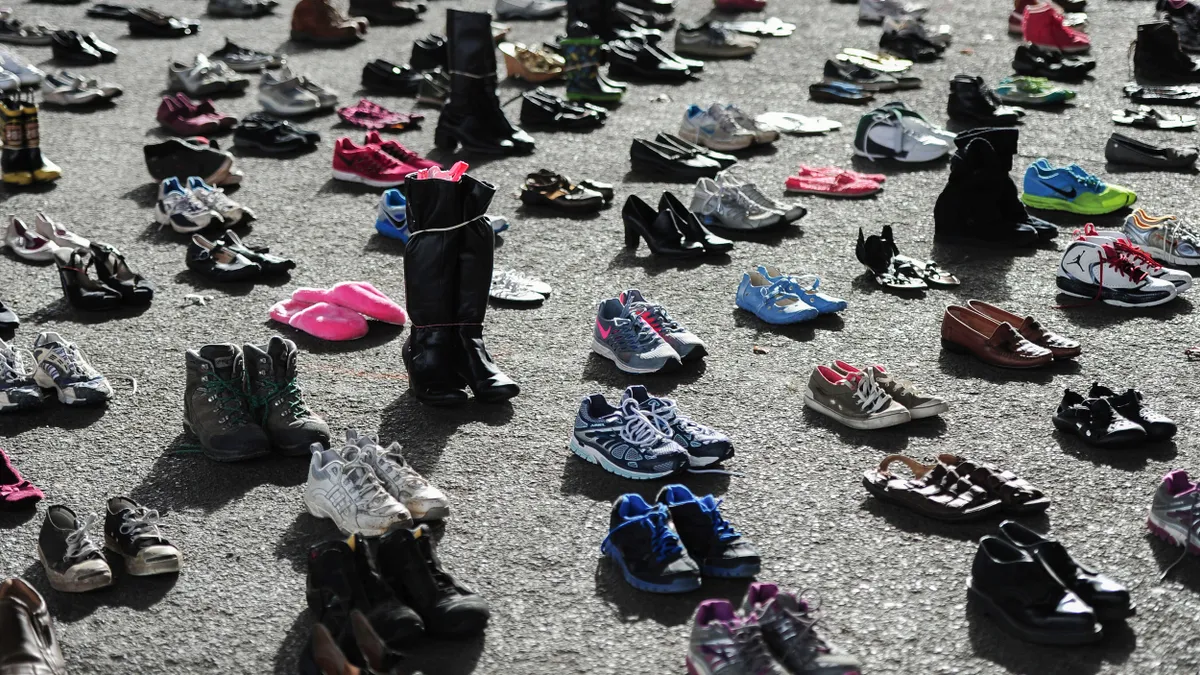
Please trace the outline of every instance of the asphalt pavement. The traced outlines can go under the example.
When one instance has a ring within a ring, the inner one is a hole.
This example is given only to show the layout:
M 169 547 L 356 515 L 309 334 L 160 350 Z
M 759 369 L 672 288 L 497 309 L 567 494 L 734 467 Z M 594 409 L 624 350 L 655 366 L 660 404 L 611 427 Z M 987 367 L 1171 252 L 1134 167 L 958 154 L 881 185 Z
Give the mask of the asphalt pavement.
M 1030 254 L 935 245 L 932 207 L 947 177 L 948 166 L 877 165 L 851 158 L 850 142 L 861 108 L 811 103 L 806 88 L 840 47 L 874 47 L 880 29 L 856 23 L 856 7 L 819 0 L 773 0 L 768 13 L 800 24 L 794 37 L 766 41 L 753 59 L 711 63 L 699 80 L 681 86 L 636 84 L 604 128 L 587 134 L 535 133 L 537 152 L 525 158 L 468 160 L 474 174 L 499 186 L 492 209 L 514 223 L 498 244 L 495 265 L 537 275 L 555 288 L 538 309 L 490 309 L 484 331 L 491 354 L 523 388 L 511 405 L 429 410 L 411 399 L 399 351 L 408 330 L 377 325 L 359 342 L 326 344 L 269 321 L 266 310 L 297 287 L 365 279 L 397 298 L 403 297 L 403 246 L 373 233 L 378 192 L 330 179 L 331 142 L 340 135 L 363 136 L 330 113 L 304 122 L 324 135 L 316 152 L 293 159 L 238 158 L 248 178 L 232 196 L 259 214 L 247 239 L 298 261 L 290 281 L 240 286 L 213 285 L 185 270 L 185 237 L 153 224 L 154 189 L 140 148 L 165 136 L 154 121 L 168 59 L 211 53 L 228 37 L 242 45 L 286 51 L 299 71 L 357 101 L 360 67 L 373 57 L 406 62 L 413 38 L 441 29 L 445 7 L 488 10 L 488 0 L 433 0 L 422 24 L 371 29 L 366 42 L 347 49 L 316 49 L 287 42 L 291 3 L 259 20 L 208 19 L 201 0 L 156 0 L 156 9 L 202 19 L 200 35 L 178 40 L 130 38 L 123 24 L 84 18 L 86 6 L 16 5 L 16 16 L 95 32 L 122 52 L 114 64 L 84 69 L 126 87 L 115 107 L 85 112 L 43 110 L 42 147 L 65 171 L 60 182 L 44 189 L 0 192 L 5 211 L 31 221 L 37 208 L 86 237 L 112 243 L 159 289 L 145 312 L 87 315 L 65 305 L 54 269 L 0 254 L 0 296 L 24 319 L 15 341 L 28 348 L 38 331 L 57 330 L 114 381 L 118 396 L 107 408 L 73 410 L 50 401 L 40 413 L 0 418 L 0 442 L 22 472 L 48 494 L 36 513 L 0 516 L 0 576 L 23 575 L 46 594 L 72 673 L 292 673 L 311 622 L 304 603 L 305 552 L 336 531 L 305 512 L 303 459 L 223 465 L 205 460 L 181 427 L 185 350 L 211 342 L 262 343 L 277 332 L 298 341 L 305 398 L 335 428 L 373 429 L 403 445 L 411 463 L 451 495 L 453 514 L 439 549 L 447 566 L 492 603 L 493 622 L 478 642 L 424 644 L 407 663 L 430 675 L 681 674 L 693 607 L 705 597 L 742 598 L 745 583 L 708 582 L 696 593 L 669 598 L 633 591 L 599 554 L 611 500 L 629 490 L 652 498 L 661 484 L 620 480 L 572 456 L 565 446 L 579 397 L 599 391 L 613 398 L 634 381 L 677 399 L 682 412 L 731 434 L 737 449 L 730 476 L 690 476 L 683 482 L 724 497 L 723 513 L 762 550 L 764 579 L 821 595 L 824 633 L 864 661 L 864 673 L 1174 674 L 1200 669 L 1200 560 L 1187 559 L 1162 583 L 1157 577 L 1180 551 L 1149 537 L 1144 522 L 1153 491 L 1166 470 L 1197 466 L 1196 365 L 1182 353 L 1198 340 L 1195 301 L 1186 297 L 1148 312 L 1102 306 L 1060 309 L 1053 279 L 1058 252 L 1081 219 L 1062 219 L 1059 242 Z M 1089 648 L 1046 648 L 1020 643 L 967 605 L 965 585 L 977 539 L 998 524 L 943 526 L 874 502 L 860 486 L 861 473 L 895 451 L 926 459 L 945 451 L 995 463 L 1028 479 L 1054 499 L 1048 515 L 1032 522 L 1132 589 L 1139 614 Z M 736 102 L 748 109 L 828 115 L 846 126 L 824 137 L 785 139 L 743 161 L 745 173 L 774 195 L 798 162 L 886 172 L 887 190 L 865 201 L 806 200 L 811 212 L 797 226 L 741 240 L 727 259 L 675 264 L 623 249 L 619 206 L 630 193 L 655 201 L 666 188 L 689 200 L 690 188 L 627 173 L 629 139 L 675 129 L 687 103 Z M 1151 211 L 1194 215 L 1195 175 L 1121 172 L 1105 167 L 1103 150 L 1128 72 L 1126 50 L 1151 1 L 1090 0 L 1089 13 L 1099 67 L 1074 104 L 1058 112 L 1032 112 L 1023 126 L 1017 172 L 1037 157 L 1079 164 L 1137 192 Z M 34 542 L 48 503 L 99 514 L 107 497 L 124 493 L 164 513 L 166 535 L 185 553 L 179 578 L 133 578 L 118 569 L 116 587 L 84 596 L 51 591 L 37 559 Z M 803 388 L 813 365 L 838 359 L 880 364 L 953 402 L 940 418 L 876 432 L 851 431 L 803 409 Z M 626 377 L 588 350 L 596 302 L 632 286 L 661 303 L 709 344 L 705 363 L 669 377 Z M 1000 304 L 1084 343 L 1078 363 L 1028 374 L 1002 371 L 939 349 L 942 307 L 972 298 Z M 979 74 L 994 83 L 1007 74 L 1016 39 L 1006 34 L 1006 1 L 932 0 L 931 19 L 953 25 L 955 40 L 944 61 L 914 68 L 926 86 L 895 97 L 943 121 L 948 79 L 958 73 Z M 1174 444 L 1101 452 L 1055 432 L 1049 420 L 1065 387 L 1083 390 L 1094 381 L 1143 390 L 1148 403 L 1180 423 Z M 741 273 L 762 262 L 822 277 L 822 288 L 850 302 L 844 314 L 789 328 L 771 327 L 733 307 Z M 900 297 L 874 287 L 854 258 L 854 238 L 892 223 L 902 252 L 936 259 L 964 279 L 961 288 Z M 523 208 L 515 194 L 526 173 L 541 168 L 617 184 L 617 205 L 595 216 L 571 218 Z M 514 23 L 513 38 L 534 43 L 562 32 L 562 21 Z M 437 110 L 427 108 L 424 128 L 396 135 L 415 150 L 430 151 Z M 237 116 L 259 109 L 252 92 L 217 104 Z M 1195 143 L 1196 133 L 1132 133 L 1155 142 Z M 694 20 L 708 8 L 705 0 L 680 0 L 677 17 Z M 387 108 L 409 110 L 412 100 L 371 96 Z M 35 64 L 49 59 L 49 48 L 20 47 Z M 520 94 L 522 85 L 501 79 L 502 101 Z

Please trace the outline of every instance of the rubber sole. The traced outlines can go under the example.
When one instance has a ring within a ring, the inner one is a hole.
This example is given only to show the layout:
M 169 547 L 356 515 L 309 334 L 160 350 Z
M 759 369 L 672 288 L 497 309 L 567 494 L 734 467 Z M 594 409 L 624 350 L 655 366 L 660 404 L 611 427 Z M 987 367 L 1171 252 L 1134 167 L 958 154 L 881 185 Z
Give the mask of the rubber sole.
M 1003 628 L 1020 639 L 1039 644 L 1064 646 L 1088 644 L 1093 643 L 1103 638 L 1103 633 L 1099 625 L 1095 625 L 1092 633 L 1067 634 L 1034 630 L 1020 624 L 1015 621 L 986 595 L 976 589 L 973 585 L 973 579 L 968 579 L 968 592 L 971 598 L 977 601 L 982 612 L 991 618 Z
M 1164 304 L 1173 300 L 1178 296 L 1178 291 L 1174 294 L 1170 294 L 1163 298 L 1149 300 L 1145 302 L 1128 302 L 1117 297 L 1114 289 L 1101 286 L 1099 287 L 1069 278 L 1058 276 L 1055 281 L 1060 292 L 1066 295 L 1090 300 L 1097 299 L 1106 304 L 1114 306 L 1130 308 L 1152 307 Z
M 811 409 L 835 420 L 848 427 L 861 430 L 870 430 L 890 427 L 906 423 L 911 420 L 911 414 L 899 415 L 893 415 L 886 417 L 875 417 L 864 419 L 860 419 L 848 417 L 839 412 L 828 407 L 813 398 L 807 391 L 804 398 L 805 405 Z
M 413 523 L 410 517 L 407 521 L 397 521 L 391 524 L 386 528 L 381 530 L 364 530 L 353 531 L 343 528 L 336 518 L 328 514 L 321 508 L 310 503 L 306 498 L 304 501 L 306 510 L 313 516 L 320 519 L 329 519 L 344 535 L 351 536 L 355 534 L 360 534 L 365 537 L 380 537 L 390 532 L 400 529 L 411 527 Z
M 618 359 L 615 354 L 604 344 L 594 339 L 592 347 L 593 351 L 603 357 L 610 360 L 616 365 L 618 369 L 624 372 L 634 374 L 650 374 L 670 371 L 676 369 L 682 365 L 681 359 L 668 359 L 661 367 L 650 369 L 649 368 L 643 369 L 634 367 L 627 364 Z
M 1170 523 L 1158 520 L 1152 510 L 1147 521 L 1147 526 L 1153 534 L 1166 542 L 1178 547 L 1186 547 L 1189 553 L 1200 556 L 1200 546 L 1191 542 L 1187 531 Z
M 684 469 L 686 465 L 667 472 L 656 472 L 636 473 L 621 467 L 613 463 L 605 457 L 602 452 L 583 445 L 572 435 L 568 444 L 573 453 L 592 464 L 596 464 L 607 471 L 616 475 L 633 480 L 657 480 L 673 475 Z
M 813 190 L 785 187 L 785 192 L 792 194 L 812 195 L 831 198 L 848 199 L 860 199 L 870 197 L 878 194 L 883 191 L 882 187 L 876 190 L 870 192 L 856 193 L 836 193 Z
M 997 499 L 993 505 L 971 511 L 965 511 L 952 515 L 947 515 L 919 510 L 910 504 L 894 499 L 885 492 L 881 490 L 864 476 L 862 483 L 864 487 L 873 497 L 886 504 L 900 508 L 940 522 L 957 523 L 975 521 L 1002 513 L 1002 507 Z
M 1127 200 L 1124 204 L 1108 208 L 1097 207 L 1087 208 L 1065 199 L 1050 197 L 1044 197 L 1022 193 L 1019 199 L 1029 207 L 1045 210 L 1061 211 L 1083 215 L 1103 215 L 1115 212 L 1136 203 L 1136 197 Z
M 953 353 L 972 356 L 984 363 L 995 367 L 1016 370 L 1025 370 L 1044 367 L 1053 361 L 1052 356 L 1049 360 L 1034 362 L 1028 365 L 1003 365 L 984 360 L 969 349 L 956 343 L 947 340 L 943 338 L 941 341 L 942 348 Z
M 340 181 L 356 183 L 367 185 L 373 187 L 389 188 L 401 186 L 404 182 L 403 177 L 398 181 L 386 181 L 374 179 L 348 172 L 335 169 L 332 172 L 333 178 Z
M 182 563 L 182 555 L 176 549 L 176 555 L 172 557 L 167 557 L 157 560 L 145 560 L 138 556 L 129 556 L 124 554 L 106 532 L 105 537 L 105 548 L 115 554 L 119 555 L 124 559 L 126 572 L 134 576 L 149 576 L 163 574 L 176 573 L 180 571 Z
M 51 587 L 58 591 L 75 593 L 88 592 L 113 585 L 113 577 L 110 569 L 105 573 L 101 571 L 81 579 L 73 579 L 55 570 L 51 567 L 39 544 L 37 548 L 38 556 Z
M 924 408 L 908 408 L 911 420 L 923 419 L 936 416 L 949 411 L 949 402 L 942 402 L 942 403 Z
M 693 133 L 689 130 L 681 127 L 676 135 L 681 139 L 688 142 L 717 152 L 729 152 L 743 150 L 747 149 L 754 145 L 754 140 L 750 139 L 746 144 L 730 145 L 715 145 L 709 140 L 705 140 L 703 136 L 698 132 Z
M 59 388 L 50 377 L 39 368 L 34 370 L 34 379 L 36 384 L 42 389 L 55 391 L 58 399 L 63 404 L 69 406 L 79 406 L 98 405 L 105 402 L 111 398 L 111 394 L 100 400 L 94 401 L 90 401 L 78 398 L 70 390 Z
M 686 593 L 700 588 L 702 582 L 699 576 L 681 578 L 670 584 L 657 584 L 643 580 L 633 575 L 628 568 L 619 549 L 611 546 L 606 546 L 603 552 L 617 565 L 627 583 L 636 589 L 648 592 L 670 594 Z
M 701 575 L 704 576 L 720 578 L 752 578 L 761 572 L 761 562 L 756 563 L 748 563 L 732 568 L 724 568 L 716 566 L 708 565 L 701 566 Z

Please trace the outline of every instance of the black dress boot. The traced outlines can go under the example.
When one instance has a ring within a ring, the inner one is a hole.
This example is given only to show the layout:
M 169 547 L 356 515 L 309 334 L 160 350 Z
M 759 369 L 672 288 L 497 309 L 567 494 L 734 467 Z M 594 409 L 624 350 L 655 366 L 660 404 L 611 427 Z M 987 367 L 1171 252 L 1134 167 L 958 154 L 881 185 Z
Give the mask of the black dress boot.
M 1030 225 L 1002 212 L 999 206 L 1003 201 L 1004 186 L 1012 181 L 990 143 L 985 138 L 975 138 L 969 142 L 965 150 L 961 152 L 960 161 L 951 171 L 950 177 L 935 206 L 935 237 L 941 240 L 971 243 L 999 244 L 1017 247 L 1033 247 L 1039 240 L 1038 232 Z
M 435 637 L 463 637 L 477 634 L 483 631 L 490 617 L 488 603 L 445 570 L 434 548 L 428 526 L 422 525 L 414 529 L 401 529 L 387 534 L 379 540 L 378 558 L 384 579 L 394 592 L 419 614 L 429 635 Z
M 1018 190 L 1009 173 L 1013 168 L 1013 160 L 1017 153 L 1019 133 L 1015 128 L 982 127 L 961 132 L 955 138 L 956 151 L 951 157 L 951 170 L 962 161 L 962 157 L 971 141 L 977 138 L 985 139 L 994 151 L 994 161 L 1006 172 L 1003 178 L 997 171 L 998 210 L 1007 220 L 1028 225 L 1036 231 L 1040 239 L 1047 241 L 1055 238 L 1058 233 L 1057 227 L 1049 222 L 1029 214 L 1024 203 L 1020 201 Z
M 485 12 L 470 12 L 448 9 L 446 18 L 450 87 L 449 97 L 439 117 L 434 139 L 437 147 L 450 151 L 460 144 L 468 152 L 511 155 L 530 153 L 534 147 L 534 140 L 505 117 L 496 92 L 496 58 L 491 33 L 491 16 Z
M 1200 82 L 1200 66 L 1182 50 L 1178 34 L 1172 25 L 1164 20 L 1139 25 L 1133 55 L 1133 65 L 1135 80 L 1143 83 L 1170 84 Z

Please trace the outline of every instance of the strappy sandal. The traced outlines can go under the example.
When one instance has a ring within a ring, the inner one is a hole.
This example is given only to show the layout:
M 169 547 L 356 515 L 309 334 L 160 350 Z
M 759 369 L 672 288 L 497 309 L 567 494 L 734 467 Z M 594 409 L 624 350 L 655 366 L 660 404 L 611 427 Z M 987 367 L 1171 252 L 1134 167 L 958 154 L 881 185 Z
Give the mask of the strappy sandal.
M 960 280 L 954 275 L 939 266 L 936 262 L 921 260 L 899 254 L 890 225 L 884 225 L 881 237 L 891 245 L 893 259 L 898 269 L 903 268 L 903 274 L 913 274 L 930 286 L 943 287 L 955 287 L 960 285 Z
M 876 498 L 943 522 L 963 522 L 987 517 L 998 513 L 1003 507 L 1001 500 L 990 496 L 986 490 L 976 485 L 963 473 L 942 463 L 927 466 L 905 455 L 894 454 L 885 457 L 877 468 L 864 472 L 863 485 Z M 902 462 L 913 472 L 913 478 L 898 477 L 888 470 L 894 462 Z
M 1197 125 L 1197 117 L 1189 115 L 1164 114 L 1149 106 L 1140 106 L 1135 109 L 1127 109 L 1113 112 L 1112 121 L 1117 124 L 1147 129 L 1176 130 L 1191 129 Z
M 865 237 L 861 227 L 856 248 L 856 257 L 866 268 L 876 283 L 882 287 L 897 290 L 926 290 L 929 286 L 915 272 L 908 274 L 896 267 L 893 255 L 893 247 L 890 241 L 876 235 Z
M 499 45 L 499 49 L 503 55 L 508 76 L 534 83 L 541 83 L 562 77 L 566 63 L 564 58 L 556 54 L 550 53 L 542 49 L 532 49 L 521 43 L 514 43 L 504 42 Z
M 90 246 L 96 261 L 95 267 L 99 280 L 110 288 L 119 292 L 126 304 L 145 305 L 150 303 L 154 294 L 153 284 L 131 270 L 124 256 L 116 249 L 108 244 L 92 242 Z
M 79 309 L 89 311 L 102 311 L 114 309 L 120 306 L 122 299 L 121 293 L 89 276 L 88 269 L 95 267 L 96 260 L 91 251 L 85 248 L 71 249 L 61 247 L 55 251 L 55 260 L 64 294 L 70 304 Z
M 546 170 L 542 170 L 528 175 L 520 196 L 522 202 L 531 206 L 544 206 L 571 212 L 583 212 L 599 210 L 606 202 L 602 193 L 570 182 L 566 177 Z
M 984 489 L 991 498 L 997 499 L 1002 503 L 1004 512 L 1016 515 L 1025 515 L 1044 512 L 1050 504 L 1050 500 L 1039 490 L 1023 479 L 1006 470 L 1002 471 L 991 465 L 976 462 L 951 454 L 942 454 L 938 456 L 939 463 L 961 476 L 968 477 L 973 484 Z

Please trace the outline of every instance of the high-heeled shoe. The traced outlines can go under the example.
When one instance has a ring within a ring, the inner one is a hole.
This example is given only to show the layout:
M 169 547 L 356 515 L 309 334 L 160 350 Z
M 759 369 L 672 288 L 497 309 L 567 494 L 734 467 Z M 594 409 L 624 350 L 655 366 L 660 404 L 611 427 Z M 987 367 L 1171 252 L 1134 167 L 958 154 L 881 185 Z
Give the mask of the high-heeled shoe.
M 76 308 L 88 311 L 103 311 L 113 309 L 121 305 L 122 299 L 121 293 L 105 284 L 90 277 L 87 270 L 95 266 L 96 260 L 90 249 L 83 248 L 71 249 L 61 247 L 55 251 L 55 260 L 64 294 L 70 304 Z
M 685 241 L 677 218 L 670 210 L 656 211 L 637 195 L 630 195 L 622 210 L 626 248 L 636 249 L 640 239 L 644 239 L 652 254 L 678 258 L 688 258 L 702 255 L 705 251 L 701 241 Z
M 659 203 L 659 211 L 671 211 L 680 226 L 680 230 L 686 242 L 699 242 L 707 254 L 722 254 L 732 250 L 734 246 L 732 241 L 715 235 L 705 228 L 695 213 L 686 208 L 676 196 L 669 192 L 664 192 Z
M 155 290 L 153 284 L 131 270 L 124 256 L 116 249 L 108 244 L 93 242 L 91 248 L 96 260 L 95 267 L 98 279 L 108 287 L 119 292 L 126 304 L 145 305 L 151 302 Z

